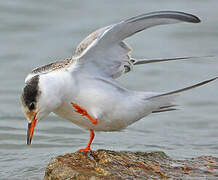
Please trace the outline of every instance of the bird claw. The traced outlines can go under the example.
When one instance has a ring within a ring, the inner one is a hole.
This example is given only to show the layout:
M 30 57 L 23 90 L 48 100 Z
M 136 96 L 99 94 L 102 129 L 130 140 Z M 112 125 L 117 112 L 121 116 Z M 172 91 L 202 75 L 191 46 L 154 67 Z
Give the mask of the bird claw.
M 92 122 L 92 123 L 96 125 L 97 123 L 98 125 L 98 120 L 97 119 L 93 119 Z
M 87 153 L 93 150 L 90 149 L 90 147 L 87 147 L 83 149 L 79 149 L 79 152 L 82 152 Z

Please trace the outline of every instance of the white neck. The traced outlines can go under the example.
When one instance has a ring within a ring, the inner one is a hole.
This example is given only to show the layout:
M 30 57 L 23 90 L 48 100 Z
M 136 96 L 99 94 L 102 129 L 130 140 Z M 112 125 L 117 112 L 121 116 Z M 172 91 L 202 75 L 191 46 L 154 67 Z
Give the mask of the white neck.
M 46 106 L 46 109 L 51 112 L 55 110 L 57 108 L 66 100 L 66 96 L 73 93 L 69 93 L 69 89 L 70 90 L 72 91 L 73 87 L 72 89 L 73 82 L 70 73 L 66 71 L 56 71 L 49 73 L 40 75 L 39 84 L 39 85 L 41 92 L 41 106 Z M 69 96 L 67 99 L 71 99 Z

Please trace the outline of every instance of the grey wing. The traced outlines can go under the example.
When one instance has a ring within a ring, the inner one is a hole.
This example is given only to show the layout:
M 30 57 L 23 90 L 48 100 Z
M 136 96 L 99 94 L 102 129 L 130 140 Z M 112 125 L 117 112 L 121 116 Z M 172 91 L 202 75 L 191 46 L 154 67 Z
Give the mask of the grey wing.
M 181 22 L 185 22 L 196 23 L 200 22 L 199 18 L 193 15 L 181 12 L 173 11 L 160 11 L 158 12 L 154 12 L 137 16 L 106 27 L 100 29 L 90 35 L 83 41 L 79 45 L 76 50 L 75 55 L 79 63 L 86 71 L 90 71 L 94 73 L 99 73 L 102 75 L 108 76 L 114 78 L 118 77 L 131 69 L 131 65 L 133 65 L 129 56 L 130 48 L 122 41 L 136 33 L 146 29 L 157 25 L 168 24 L 172 24 Z
M 33 77 L 37 75 L 45 74 L 56 71 L 65 71 L 66 69 L 71 67 L 73 63 L 73 59 L 71 58 L 66 58 L 66 59 L 54 62 L 37 68 L 33 69 L 31 73 L 29 73 L 25 79 L 25 82 L 29 82 L 27 81 L 29 80 Z

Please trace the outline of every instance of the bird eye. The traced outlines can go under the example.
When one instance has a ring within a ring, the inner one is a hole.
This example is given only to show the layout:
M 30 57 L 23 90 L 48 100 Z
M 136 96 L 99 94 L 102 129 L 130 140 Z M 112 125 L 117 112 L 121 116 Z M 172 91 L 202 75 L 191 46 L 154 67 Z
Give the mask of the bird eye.
M 32 102 L 29 106 L 29 110 L 31 110 L 35 109 L 35 104 L 33 103 Z

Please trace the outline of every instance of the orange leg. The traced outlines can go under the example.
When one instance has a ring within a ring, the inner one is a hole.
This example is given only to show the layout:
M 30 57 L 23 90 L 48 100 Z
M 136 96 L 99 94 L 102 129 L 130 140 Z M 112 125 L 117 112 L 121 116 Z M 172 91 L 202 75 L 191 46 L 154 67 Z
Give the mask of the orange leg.
M 90 137 L 89 141 L 87 145 L 84 149 L 81 149 L 78 151 L 83 152 L 87 152 L 91 151 L 91 148 L 90 147 L 95 135 L 93 130 L 90 130 Z
M 77 110 L 74 112 L 76 112 L 82 115 L 82 116 L 86 116 L 93 124 L 97 124 L 98 122 L 98 120 L 97 119 L 93 119 L 88 113 L 86 110 L 79 106 L 80 105 L 74 104 L 72 102 L 73 107 Z

